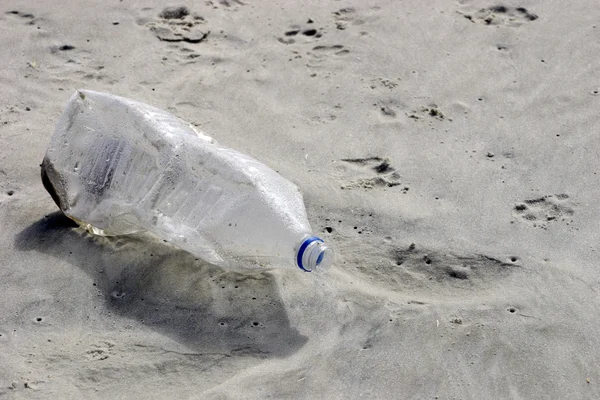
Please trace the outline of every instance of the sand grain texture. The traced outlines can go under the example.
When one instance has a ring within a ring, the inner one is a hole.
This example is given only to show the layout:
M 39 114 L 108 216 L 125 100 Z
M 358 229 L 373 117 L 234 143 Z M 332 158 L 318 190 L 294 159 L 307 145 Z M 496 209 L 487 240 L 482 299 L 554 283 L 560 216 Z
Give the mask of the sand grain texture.
M 496 3 L 482 0 L 278 2 L 223 0 L 173 3 L 153 2 L 5 1 L 0 4 L 0 305 L 0 397 L 20 399 L 74 398 L 307 399 L 465 399 L 600 398 L 600 275 L 597 261 L 600 135 L 600 9 L 594 0 Z M 110 92 L 163 108 L 201 128 L 223 144 L 254 156 L 296 183 L 302 189 L 313 229 L 335 247 L 338 262 L 328 275 L 305 274 L 295 270 L 230 271 L 210 266 L 181 251 L 145 235 L 112 239 L 92 237 L 74 226 L 56 210 L 39 177 L 40 163 L 57 119 L 70 95 L 79 88 Z

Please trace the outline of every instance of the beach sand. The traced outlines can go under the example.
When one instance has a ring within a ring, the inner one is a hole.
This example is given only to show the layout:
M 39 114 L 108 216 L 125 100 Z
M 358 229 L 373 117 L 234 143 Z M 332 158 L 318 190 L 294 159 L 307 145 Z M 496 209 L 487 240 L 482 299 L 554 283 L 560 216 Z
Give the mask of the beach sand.
M 598 267 L 600 115 L 600 8 L 595 0 L 569 2 L 528 0 L 497 3 L 485 0 L 276 2 L 241 0 L 215 0 L 175 3 L 129 0 L 101 2 L 4 0 L 0 6 L 0 363 L 0 397 L 22 399 L 241 399 L 583 399 L 600 397 L 600 280 Z M 336 265 L 326 274 L 311 274 L 292 269 L 233 271 L 212 266 L 147 234 L 109 239 L 88 235 L 60 213 L 41 183 L 39 166 L 56 123 L 69 97 L 79 88 L 114 93 L 164 109 L 193 124 L 222 144 L 255 157 L 300 186 L 313 230 L 336 249 Z

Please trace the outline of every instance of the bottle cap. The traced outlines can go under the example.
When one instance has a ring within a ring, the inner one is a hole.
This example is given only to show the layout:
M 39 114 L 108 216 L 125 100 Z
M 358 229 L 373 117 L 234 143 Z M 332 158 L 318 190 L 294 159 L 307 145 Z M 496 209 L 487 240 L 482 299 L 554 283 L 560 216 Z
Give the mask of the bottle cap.
M 333 252 L 324 242 L 321 238 L 314 236 L 309 236 L 304 239 L 298 249 L 296 261 L 299 268 L 307 272 L 322 272 L 328 269 L 333 264 Z

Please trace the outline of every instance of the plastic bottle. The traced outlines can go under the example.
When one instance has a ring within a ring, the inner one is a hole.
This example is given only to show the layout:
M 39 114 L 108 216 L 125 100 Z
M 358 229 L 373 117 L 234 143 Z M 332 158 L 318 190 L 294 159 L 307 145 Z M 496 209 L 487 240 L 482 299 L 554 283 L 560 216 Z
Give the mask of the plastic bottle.
M 312 235 L 301 193 L 296 186 L 263 164 L 244 154 L 222 146 L 184 121 L 162 110 L 128 99 L 109 94 L 79 89 L 71 98 L 59 121 L 42 164 L 42 178 L 44 185 L 63 212 L 90 232 L 99 235 L 120 235 L 149 231 L 213 264 L 224 266 L 260 266 L 264 267 L 295 266 L 307 271 L 324 270 L 333 263 L 333 251 L 320 239 Z

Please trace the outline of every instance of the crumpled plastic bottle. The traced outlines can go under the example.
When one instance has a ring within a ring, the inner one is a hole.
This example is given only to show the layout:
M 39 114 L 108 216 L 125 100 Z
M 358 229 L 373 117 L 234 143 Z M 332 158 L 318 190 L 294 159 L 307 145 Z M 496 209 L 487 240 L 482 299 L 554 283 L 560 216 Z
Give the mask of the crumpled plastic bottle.
M 301 193 L 296 186 L 265 165 L 244 154 L 222 146 L 184 121 L 162 110 L 122 97 L 86 90 L 78 90 L 71 98 L 59 121 L 41 166 L 43 184 L 63 213 L 91 232 L 98 235 L 123 235 L 147 231 L 213 264 L 221 266 L 256 266 L 267 267 L 294 266 L 306 271 L 323 271 L 333 263 L 333 251 L 319 238 L 312 235 Z

